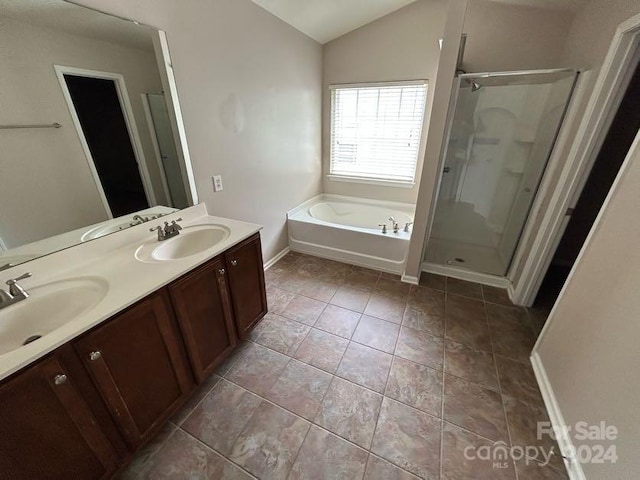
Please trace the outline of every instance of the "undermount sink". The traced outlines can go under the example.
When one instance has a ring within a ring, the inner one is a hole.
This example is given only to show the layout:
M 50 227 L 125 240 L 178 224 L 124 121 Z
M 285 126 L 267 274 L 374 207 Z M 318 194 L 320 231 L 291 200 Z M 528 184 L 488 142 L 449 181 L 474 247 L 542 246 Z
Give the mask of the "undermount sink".
M 195 226 L 184 227 L 178 236 L 161 242 L 155 241 L 144 244 L 138 248 L 135 255 L 138 260 L 145 262 L 160 262 L 178 260 L 203 252 L 213 247 L 228 238 L 230 234 L 230 230 L 226 227 L 222 225 L 193 225 Z
M 35 341 L 61 327 L 96 306 L 105 296 L 108 290 L 107 282 L 97 277 L 78 277 L 53 282 L 30 288 L 26 280 L 23 286 L 30 296 L 26 299 L 0 310 L 0 355 L 10 352 Z

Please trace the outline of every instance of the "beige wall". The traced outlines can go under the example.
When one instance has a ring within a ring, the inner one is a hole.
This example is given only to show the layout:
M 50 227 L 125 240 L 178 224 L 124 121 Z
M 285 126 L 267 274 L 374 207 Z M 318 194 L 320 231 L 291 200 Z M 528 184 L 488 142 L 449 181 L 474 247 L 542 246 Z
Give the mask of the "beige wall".
M 329 174 L 330 130 L 330 100 L 329 85 L 336 84 L 421 79 L 427 79 L 432 83 L 427 94 L 431 95 L 440 53 L 438 41 L 442 36 L 444 27 L 446 4 L 445 0 L 420 0 L 324 45 L 323 64 L 323 174 Z M 417 168 L 416 185 L 412 188 L 402 188 L 353 183 L 337 182 L 324 178 L 324 191 L 329 193 L 411 203 L 416 202 L 426 138 L 425 130 Z
M 537 350 L 559 407 L 568 426 L 582 420 L 596 426 L 603 421 L 618 428 L 619 434 L 616 444 L 619 461 L 614 464 L 584 464 L 583 468 L 587 478 L 600 479 L 638 478 L 640 470 L 640 412 L 638 408 L 640 367 L 640 350 L 637 345 L 640 334 L 640 226 L 637 213 L 640 209 L 640 136 L 635 143 L 635 154 L 627 160 L 627 170 L 620 175 L 597 225 L 581 254 L 562 295 L 548 321 L 548 326 L 540 340 Z
M 185 1 L 159 0 L 82 0 L 82 4 L 143 22 L 166 31 L 171 54 L 199 198 L 211 213 L 264 225 L 263 236 L 264 259 L 268 260 L 288 245 L 285 212 L 320 192 L 320 131 L 322 60 L 321 46 L 248 0 Z M 224 191 L 213 193 L 211 175 L 223 174 Z
M 486 0 L 471 0 L 466 13 L 464 32 L 468 35 L 462 68 L 469 73 L 476 72 L 520 70 L 552 68 L 571 66 L 562 64 L 562 46 L 566 39 L 573 17 L 570 12 L 507 4 Z
M 153 52 L 134 49 L 25 24 L 0 16 L 0 63 L 2 67 L 0 78 L 0 124 L 61 123 L 63 128 L 43 130 L 0 130 L 2 147 L 0 165 L 0 236 L 10 248 L 102 221 L 107 218 L 85 156 L 83 152 L 58 80 L 52 65 L 56 64 L 123 74 L 125 79 L 135 119 L 157 198 L 162 204 L 164 196 L 140 96 L 144 92 L 160 92 L 162 88 Z

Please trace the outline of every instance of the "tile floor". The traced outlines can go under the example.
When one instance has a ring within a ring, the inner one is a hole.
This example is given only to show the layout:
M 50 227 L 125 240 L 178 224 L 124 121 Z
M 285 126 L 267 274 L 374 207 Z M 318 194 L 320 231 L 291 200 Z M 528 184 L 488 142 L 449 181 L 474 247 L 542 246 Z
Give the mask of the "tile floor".
M 554 456 L 546 468 L 520 460 L 495 469 L 492 461 L 465 460 L 464 449 L 495 444 L 553 446 L 551 439 L 536 440 L 536 422 L 548 419 L 527 357 L 545 317 L 511 305 L 504 290 L 433 275 L 423 275 L 420 286 L 409 286 L 390 275 L 291 252 L 266 272 L 269 312 L 249 338 L 171 420 L 157 438 L 142 450 L 120 478 L 277 479 L 518 479 L 567 479 L 560 457 Z

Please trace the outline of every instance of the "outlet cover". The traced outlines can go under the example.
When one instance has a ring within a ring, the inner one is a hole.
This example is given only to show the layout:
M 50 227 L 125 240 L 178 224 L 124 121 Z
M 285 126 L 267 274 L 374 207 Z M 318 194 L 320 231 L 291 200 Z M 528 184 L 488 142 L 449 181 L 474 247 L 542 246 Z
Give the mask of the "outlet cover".
M 221 175 L 216 175 L 212 177 L 213 181 L 213 186 L 214 192 L 218 192 L 223 190 L 222 177 Z

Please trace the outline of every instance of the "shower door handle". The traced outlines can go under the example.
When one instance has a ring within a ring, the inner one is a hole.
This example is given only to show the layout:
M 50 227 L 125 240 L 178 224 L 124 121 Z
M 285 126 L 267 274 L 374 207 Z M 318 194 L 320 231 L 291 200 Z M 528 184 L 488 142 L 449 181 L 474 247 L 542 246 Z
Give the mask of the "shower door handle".
M 443 173 L 449 173 L 450 171 L 450 167 L 446 166 L 443 169 Z

